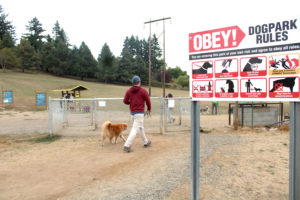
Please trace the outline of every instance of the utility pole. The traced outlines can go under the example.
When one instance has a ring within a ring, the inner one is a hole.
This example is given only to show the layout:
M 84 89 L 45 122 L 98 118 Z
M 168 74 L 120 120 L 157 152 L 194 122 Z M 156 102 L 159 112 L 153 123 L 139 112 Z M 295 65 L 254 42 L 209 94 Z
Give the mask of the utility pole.
M 143 23 L 146 24 L 150 23 L 150 29 L 149 46 L 149 95 L 151 95 L 151 23 L 157 22 L 159 21 L 163 21 L 163 97 L 165 97 L 165 20 L 171 19 L 169 16 L 168 18 L 164 18 L 155 20 L 151 20 L 150 18 L 150 21 Z
M 148 72 L 148 76 L 149 92 L 149 96 L 151 96 L 151 24 L 153 21 L 152 22 L 150 18 L 150 21 L 143 23 L 145 24 L 149 23 L 150 27 L 149 42 L 149 61 Z

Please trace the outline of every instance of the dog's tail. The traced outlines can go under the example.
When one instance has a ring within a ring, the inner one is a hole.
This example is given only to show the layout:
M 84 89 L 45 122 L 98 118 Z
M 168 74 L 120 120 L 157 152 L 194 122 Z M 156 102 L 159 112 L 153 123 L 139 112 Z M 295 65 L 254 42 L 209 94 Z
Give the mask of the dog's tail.
M 105 137 L 107 133 L 108 128 L 113 124 L 109 121 L 105 121 L 102 125 L 101 127 L 102 131 L 101 134 L 102 138 L 106 138 Z
M 102 125 L 102 129 L 105 128 L 106 128 L 110 127 L 112 123 L 109 121 L 105 121 Z

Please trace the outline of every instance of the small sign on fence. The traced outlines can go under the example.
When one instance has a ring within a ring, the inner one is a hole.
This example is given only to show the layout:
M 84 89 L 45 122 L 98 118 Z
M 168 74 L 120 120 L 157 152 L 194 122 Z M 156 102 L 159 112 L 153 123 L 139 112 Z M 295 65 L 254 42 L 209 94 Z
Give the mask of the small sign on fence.
M 175 106 L 175 100 L 170 99 L 169 101 L 168 99 L 168 107 L 170 108 L 174 108 Z
M 12 104 L 13 102 L 13 91 L 4 91 L 6 90 L 2 91 L 3 103 L 4 104 Z
M 46 92 L 36 92 L 36 105 L 40 106 L 44 106 L 47 105 L 47 96 Z
M 99 101 L 98 103 L 99 107 L 106 107 L 106 101 Z

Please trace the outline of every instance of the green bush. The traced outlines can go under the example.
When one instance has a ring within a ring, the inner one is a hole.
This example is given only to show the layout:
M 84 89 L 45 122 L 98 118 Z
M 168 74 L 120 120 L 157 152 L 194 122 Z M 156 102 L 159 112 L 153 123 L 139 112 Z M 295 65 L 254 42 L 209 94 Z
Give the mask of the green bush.
M 183 75 L 179 76 L 176 80 L 177 85 L 178 84 L 183 88 L 188 88 L 189 86 L 189 76 L 187 75 Z

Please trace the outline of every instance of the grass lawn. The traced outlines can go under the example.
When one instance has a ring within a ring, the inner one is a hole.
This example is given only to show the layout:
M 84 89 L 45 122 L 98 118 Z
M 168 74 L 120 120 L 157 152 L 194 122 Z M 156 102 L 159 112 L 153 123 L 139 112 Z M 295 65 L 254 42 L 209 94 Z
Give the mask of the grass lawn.
M 4 90 L 13 90 L 14 100 L 14 107 L 23 110 L 36 110 L 35 103 L 35 92 L 47 92 L 48 97 L 59 98 L 61 94 L 58 92 L 53 92 L 52 90 L 60 86 L 73 85 L 82 85 L 90 89 L 89 90 L 81 92 L 81 98 L 92 98 L 96 97 L 101 98 L 101 97 L 105 98 L 122 97 L 130 86 L 131 85 L 124 86 L 84 81 L 50 75 L 45 73 L 25 73 L 9 70 L 5 72 L 0 71 L 0 87 Z M 189 91 L 185 90 L 180 90 L 170 89 L 166 88 L 165 94 L 172 93 L 174 97 L 189 97 Z M 162 88 L 152 87 L 151 93 L 153 97 L 157 97 L 162 96 Z M 148 86 L 142 86 L 145 87 L 148 91 Z

